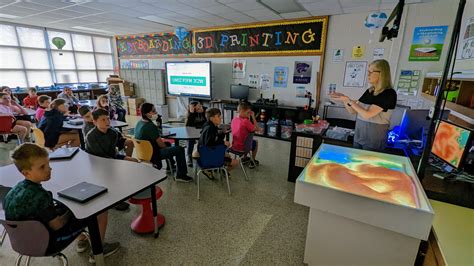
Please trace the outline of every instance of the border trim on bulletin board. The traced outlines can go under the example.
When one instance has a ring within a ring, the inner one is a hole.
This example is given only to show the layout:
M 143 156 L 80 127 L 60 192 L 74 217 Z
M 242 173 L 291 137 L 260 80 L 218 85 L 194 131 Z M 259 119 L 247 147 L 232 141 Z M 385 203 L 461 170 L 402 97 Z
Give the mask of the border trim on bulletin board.
M 273 21 L 269 22 L 240 24 L 226 27 L 218 27 L 198 29 L 193 29 L 193 45 L 195 49 L 193 54 L 200 56 L 253 56 L 261 55 L 274 56 L 295 55 L 299 54 L 312 55 L 323 55 L 325 50 L 327 32 L 328 22 L 328 16 L 323 16 L 321 17 L 310 17 L 297 19 Z M 250 29 L 276 26 L 295 25 L 308 23 L 312 22 L 322 22 L 321 35 L 319 38 L 320 44 L 319 49 L 286 50 L 258 51 L 249 51 L 227 52 L 198 52 L 196 48 L 196 34 L 207 32 L 220 31 L 243 29 Z

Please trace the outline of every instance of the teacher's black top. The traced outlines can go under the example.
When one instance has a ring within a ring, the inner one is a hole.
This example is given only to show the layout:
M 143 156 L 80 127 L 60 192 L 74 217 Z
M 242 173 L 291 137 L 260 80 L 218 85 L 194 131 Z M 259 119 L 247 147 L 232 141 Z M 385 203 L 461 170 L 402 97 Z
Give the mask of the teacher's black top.
M 394 109 L 396 105 L 397 101 L 397 95 L 394 89 L 390 88 L 391 89 L 386 89 L 379 94 L 375 96 L 369 89 L 367 89 L 358 101 L 365 104 L 370 105 L 376 105 L 383 109 L 383 112 L 387 112 L 387 110 Z

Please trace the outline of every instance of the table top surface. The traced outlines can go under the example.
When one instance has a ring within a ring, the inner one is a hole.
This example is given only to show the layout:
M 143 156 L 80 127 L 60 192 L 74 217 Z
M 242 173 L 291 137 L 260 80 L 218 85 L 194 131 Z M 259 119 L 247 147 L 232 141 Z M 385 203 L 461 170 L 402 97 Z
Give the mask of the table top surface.
M 433 207 L 435 214 L 433 222 L 433 226 L 436 238 L 447 265 L 473 265 L 474 261 L 474 209 L 471 209 L 450 204 L 434 200 L 430 200 L 431 206 Z
M 26 116 L 24 115 L 30 116 L 34 116 L 36 114 L 36 110 L 29 108 L 23 108 L 26 110 L 27 114 L 18 114 L 16 113 L 13 115 L 18 116 Z
M 81 105 L 87 105 L 92 107 L 96 106 L 96 104 L 97 100 L 80 100 L 79 103 Z
M 163 134 L 163 135 L 174 134 L 176 134 L 168 137 L 167 138 L 186 140 L 199 139 L 201 134 L 202 129 L 193 127 L 171 127 L 173 128 L 168 128 L 164 129 Z
M 129 125 L 125 122 L 120 121 L 116 120 L 111 120 L 110 126 L 113 127 L 121 128 L 122 127 L 128 126 Z M 63 128 L 74 129 L 82 129 L 84 124 L 74 125 L 67 123 L 69 121 L 64 121 L 63 124 Z M 73 120 L 78 120 L 83 118 L 76 118 Z
M 129 161 L 103 158 L 91 155 L 83 151 L 79 151 L 72 159 L 64 160 L 51 161 L 50 164 L 52 171 L 50 180 L 42 183 L 44 188 L 52 192 L 55 199 L 63 203 L 72 211 L 76 218 L 83 219 L 97 214 L 107 209 L 114 204 L 130 197 L 138 192 L 162 181 L 167 178 L 165 171 L 156 169 L 148 165 Z M 63 190 L 81 182 L 87 182 L 108 188 L 108 192 L 101 195 L 84 204 L 77 203 L 58 196 L 57 192 Z M 12 187 L 24 178 L 12 163 L 11 165 L 0 167 L 0 185 Z

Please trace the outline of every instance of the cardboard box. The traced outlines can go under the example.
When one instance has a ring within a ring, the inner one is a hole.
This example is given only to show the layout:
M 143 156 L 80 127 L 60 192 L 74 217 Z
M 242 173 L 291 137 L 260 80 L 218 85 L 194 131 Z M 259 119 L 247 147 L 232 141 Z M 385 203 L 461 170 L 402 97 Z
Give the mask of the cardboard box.
M 120 94 L 123 96 L 134 96 L 134 91 L 132 83 L 131 83 L 127 81 L 123 81 L 122 83 L 118 83 L 119 88 L 120 90 Z

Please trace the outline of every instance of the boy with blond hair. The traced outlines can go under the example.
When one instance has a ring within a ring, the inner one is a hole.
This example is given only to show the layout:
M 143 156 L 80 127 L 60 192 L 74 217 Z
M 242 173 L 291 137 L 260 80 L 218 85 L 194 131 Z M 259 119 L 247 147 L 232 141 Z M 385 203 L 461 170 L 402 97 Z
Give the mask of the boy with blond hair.
M 76 250 L 83 253 L 89 246 L 87 238 L 81 234 L 84 230 L 86 225 L 85 221 L 76 219 L 69 209 L 60 202 L 53 199 L 53 194 L 43 188 L 41 183 L 47 181 L 51 178 L 51 173 L 52 169 L 49 164 L 49 155 L 46 149 L 32 143 L 26 143 L 17 147 L 12 153 L 11 158 L 17 168 L 25 178 L 13 187 L 6 195 L 3 203 L 6 219 L 14 221 L 31 220 L 39 221 L 46 226 L 50 234 L 50 238 L 47 253 L 53 253 L 66 247 L 73 239 L 78 238 Z M 97 216 L 102 242 L 104 240 L 107 223 L 107 211 Z M 119 243 L 103 243 L 104 256 L 109 256 L 116 252 L 119 247 Z

